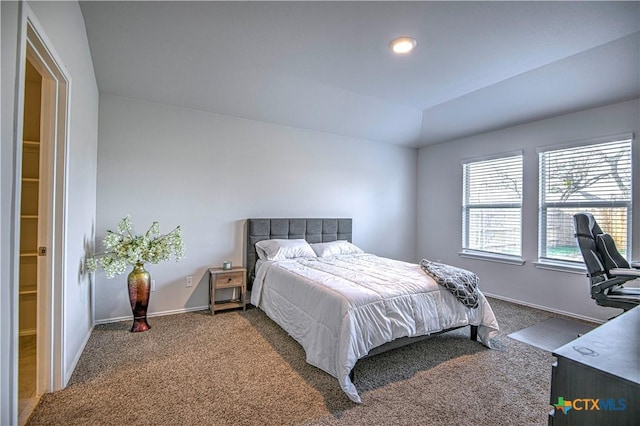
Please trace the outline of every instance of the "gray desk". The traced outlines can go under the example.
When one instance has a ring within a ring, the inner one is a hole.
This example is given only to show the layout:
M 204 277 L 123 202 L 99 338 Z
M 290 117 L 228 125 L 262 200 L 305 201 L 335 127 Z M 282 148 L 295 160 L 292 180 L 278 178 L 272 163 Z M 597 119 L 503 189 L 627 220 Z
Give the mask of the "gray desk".
M 549 425 L 616 425 L 640 425 L 640 307 L 636 307 L 569 343 L 557 349 L 553 353 L 557 360 L 552 369 L 551 392 L 550 402 L 552 406 L 557 405 L 560 397 L 573 403 L 573 408 L 564 413 L 555 407 L 549 414 Z

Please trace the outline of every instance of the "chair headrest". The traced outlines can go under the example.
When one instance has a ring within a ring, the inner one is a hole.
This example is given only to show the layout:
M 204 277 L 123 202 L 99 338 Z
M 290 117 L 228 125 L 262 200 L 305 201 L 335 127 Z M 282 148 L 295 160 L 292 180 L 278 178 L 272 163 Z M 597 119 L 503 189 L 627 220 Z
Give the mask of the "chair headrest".
M 583 237 L 590 238 L 595 240 L 596 236 L 603 233 L 592 214 L 587 212 L 582 212 L 574 214 L 574 228 L 576 237 Z

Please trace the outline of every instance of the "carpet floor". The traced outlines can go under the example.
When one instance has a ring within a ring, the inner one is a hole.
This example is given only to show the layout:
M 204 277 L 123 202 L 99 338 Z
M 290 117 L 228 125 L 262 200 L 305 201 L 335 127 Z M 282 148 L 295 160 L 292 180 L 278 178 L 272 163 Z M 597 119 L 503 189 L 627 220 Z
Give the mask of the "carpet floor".
M 551 368 L 554 359 L 548 351 L 508 338 L 508 334 L 558 315 L 489 298 L 501 328 L 490 349 L 468 339 L 468 328 L 452 331 L 415 344 L 360 361 L 355 368 L 355 384 L 363 400 L 362 404 L 353 404 L 341 390 L 336 379 L 306 363 L 303 349 L 260 310 L 232 311 L 211 316 L 205 311 L 150 318 L 151 330 L 143 333 L 129 333 L 130 322 L 96 325 L 67 388 L 44 396 L 27 423 L 33 425 L 371 425 L 452 425 L 547 425 Z

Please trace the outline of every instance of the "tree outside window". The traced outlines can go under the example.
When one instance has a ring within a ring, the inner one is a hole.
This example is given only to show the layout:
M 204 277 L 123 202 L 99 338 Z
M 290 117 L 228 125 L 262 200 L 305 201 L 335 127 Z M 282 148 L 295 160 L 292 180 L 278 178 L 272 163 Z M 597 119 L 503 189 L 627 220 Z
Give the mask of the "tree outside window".
M 593 214 L 603 231 L 612 235 L 620 252 L 625 256 L 630 249 L 630 232 L 632 197 L 631 188 L 631 137 L 623 137 L 561 149 L 539 152 L 540 194 L 539 237 L 539 255 L 541 260 L 545 259 L 558 261 L 581 262 L 582 258 L 575 240 L 573 225 L 573 215 L 578 212 L 587 211 Z

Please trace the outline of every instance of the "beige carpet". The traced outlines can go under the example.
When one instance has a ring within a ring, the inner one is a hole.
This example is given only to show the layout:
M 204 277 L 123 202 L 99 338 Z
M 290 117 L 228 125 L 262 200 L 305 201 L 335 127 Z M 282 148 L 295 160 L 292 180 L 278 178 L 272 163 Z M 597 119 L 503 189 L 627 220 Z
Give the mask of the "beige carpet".
M 551 366 L 554 360 L 549 352 L 506 337 L 510 333 L 545 320 L 556 315 L 490 298 L 501 328 L 492 350 L 468 339 L 468 328 L 441 335 L 413 345 L 361 361 L 356 367 L 356 383 L 364 404 L 353 404 L 342 392 L 336 379 L 306 363 L 302 348 L 258 309 L 221 313 L 211 317 L 207 311 L 151 318 L 152 329 L 144 333 L 129 333 L 129 322 L 96 326 L 67 389 L 44 396 L 28 424 L 65 425 L 233 425 L 398 424 L 442 425 L 463 424 L 490 425 L 547 425 Z

